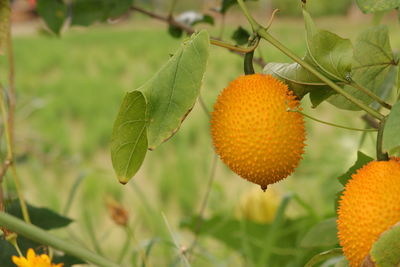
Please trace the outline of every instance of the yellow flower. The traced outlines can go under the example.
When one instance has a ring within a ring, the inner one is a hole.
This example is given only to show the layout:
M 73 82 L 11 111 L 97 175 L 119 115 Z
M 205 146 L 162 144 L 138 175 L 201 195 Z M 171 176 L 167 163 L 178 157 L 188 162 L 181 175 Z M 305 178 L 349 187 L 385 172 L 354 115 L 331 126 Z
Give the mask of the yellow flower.
M 21 257 L 12 256 L 12 261 L 19 267 L 62 267 L 63 265 L 62 263 L 58 264 L 52 264 L 50 259 L 48 255 L 44 254 L 38 255 L 36 255 L 34 250 L 30 247 L 27 252 L 27 256 L 25 257 L 21 256 Z

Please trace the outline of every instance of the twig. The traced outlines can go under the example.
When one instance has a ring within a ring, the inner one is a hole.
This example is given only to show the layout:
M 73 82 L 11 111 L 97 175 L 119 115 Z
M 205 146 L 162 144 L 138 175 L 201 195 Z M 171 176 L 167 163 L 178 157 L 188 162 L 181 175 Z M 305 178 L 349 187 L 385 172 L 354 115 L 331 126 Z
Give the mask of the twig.
M 321 120 L 311 116 L 299 110 L 290 110 L 289 108 L 288 112 L 297 112 L 303 115 L 303 116 L 320 123 L 334 127 L 350 130 L 356 131 L 369 132 L 375 132 L 378 130 L 376 129 L 366 129 L 356 128 L 352 127 L 344 126 L 337 124 Z
M 172 15 L 168 16 L 163 16 L 141 8 L 136 6 L 131 6 L 131 10 L 139 12 L 148 16 L 154 19 L 162 21 L 170 25 L 180 29 L 189 35 L 195 32 L 195 29 L 183 23 L 179 22 L 174 19 Z M 262 58 L 255 58 L 254 57 L 253 62 L 261 67 L 265 67 L 266 63 Z M 230 52 L 243 56 L 243 54 L 239 52 L 232 49 L 227 48 Z M 223 41 L 219 38 L 213 37 L 210 38 L 219 41 Z
M 211 117 L 210 112 L 207 107 L 201 95 L 199 95 L 198 100 L 201 106 L 201 107 L 206 115 L 210 120 Z

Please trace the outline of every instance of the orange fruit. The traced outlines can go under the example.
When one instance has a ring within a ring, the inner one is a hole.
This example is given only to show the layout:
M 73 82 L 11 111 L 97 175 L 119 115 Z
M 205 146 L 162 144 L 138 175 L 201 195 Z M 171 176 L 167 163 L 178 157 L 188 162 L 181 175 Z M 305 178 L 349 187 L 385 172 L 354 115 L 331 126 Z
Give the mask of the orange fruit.
M 270 75 L 254 74 L 239 77 L 230 83 L 217 98 L 211 120 L 211 133 L 214 147 L 216 152 L 228 167 L 240 176 L 252 182 L 260 185 L 262 189 L 266 189 L 267 185 L 274 183 L 290 175 L 298 165 L 304 151 L 305 130 L 303 117 L 300 113 L 291 111 L 299 108 L 300 103 L 286 85 Z
M 391 226 L 400 221 L 400 158 L 392 158 L 388 161 L 374 161 L 369 163 L 361 168 L 354 174 L 345 186 L 345 190 L 340 199 L 339 203 L 337 224 L 338 226 L 338 236 L 345 255 L 352 267 L 359 267 L 371 249 L 373 244 L 385 230 L 389 229 Z

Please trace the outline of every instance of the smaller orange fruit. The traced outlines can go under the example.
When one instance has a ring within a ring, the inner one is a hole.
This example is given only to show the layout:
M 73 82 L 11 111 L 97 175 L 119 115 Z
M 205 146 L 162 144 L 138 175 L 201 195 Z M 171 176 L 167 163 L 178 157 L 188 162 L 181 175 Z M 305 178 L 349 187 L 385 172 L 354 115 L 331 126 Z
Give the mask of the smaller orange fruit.
M 345 186 L 345 190 L 339 201 L 338 218 L 337 222 L 338 226 L 338 236 L 345 255 L 352 267 L 359 267 L 371 249 L 373 244 L 385 230 L 389 229 L 391 226 L 400 221 L 400 158 L 392 158 L 388 161 L 374 161 L 369 163 L 357 171 Z

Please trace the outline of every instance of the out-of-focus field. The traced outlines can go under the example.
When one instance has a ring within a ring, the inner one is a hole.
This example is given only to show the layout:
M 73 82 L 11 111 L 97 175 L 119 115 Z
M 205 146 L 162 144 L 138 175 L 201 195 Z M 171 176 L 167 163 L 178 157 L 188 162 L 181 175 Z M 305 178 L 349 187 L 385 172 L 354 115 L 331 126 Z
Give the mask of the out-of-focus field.
M 171 232 L 175 235 L 180 245 L 188 246 L 193 238 L 190 232 L 180 227 L 180 222 L 198 212 L 207 187 L 208 178 L 214 155 L 209 134 L 209 118 L 197 103 L 177 134 L 168 142 L 148 154 L 139 173 L 125 186 L 120 185 L 115 178 L 110 161 L 109 146 L 113 121 L 125 92 L 132 90 L 140 86 L 155 73 L 178 47 L 181 40 L 170 38 L 163 25 L 149 21 L 138 15 L 128 22 L 115 25 L 73 29 L 57 38 L 41 34 L 18 34 L 14 39 L 18 101 L 16 132 L 18 166 L 28 201 L 37 206 L 45 206 L 68 215 L 76 221 L 69 227 L 71 231 L 57 233 L 65 237 L 80 240 L 91 249 L 97 241 L 100 250 L 110 257 L 116 258 L 124 242 L 125 232 L 113 223 L 107 212 L 106 199 L 111 197 L 121 202 L 130 214 L 130 223 L 134 236 L 129 252 L 139 251 L 154 237 L 172 241 Z M 304 158 L 294 175 L 282 182 L 271 186 L 282 195 L 292 191 L 314 211 L 318 219 L 334 217 L 334 198 L 340 186 L 336 178 L 348 169 L 355 159 L 360 140 L 360 133 L 330 127 L 307 120 L 307 146 Z M 255 186 L 236 176 L 219 161 L 205 216 L 221 215 L 225 218 L 235 217 L 235 211 L 241 196 Z M 212 47 L 201 95 L 210 111 L 216 96 L 231 80 L 242 73 L 242 65 L 240 57 L 217 47 Z M 200 238 L 201 255 L 194 256 L 194 266 L 249 266 L 239 253 L 210 238 Z M 270 32 L 299 55 L 305 54 L 304 30 L 302 20 L 276 19 Z M 355 127 L 365 127 L 359 114 L 336 110 L 326 102 L 313 111 L 306 96 L 303 102 L 305 112 L 321 119 Z M 318 26 L 337 32 L 341 36 L 354 39 L 358 30 L 369 26 L 371 21 L 349 21 L 344 17 L 317 19 Z M 165 266 L 177 256 L 177 248 L 161 242 L 155 245 L 149 257 L 148 266 Z M 289 61 L 280 52 L 262 41 L 262 54 L 266 61 Z M 293 218 L 307 215 L 308 211 L 292 200 L 286 215 Z M 394 21 L 390 23 L 393 48 L 400 47 L 399 24 Z M 77 180 L 81 180 L 70 209 L 66 208 L 73 185 Z M 372 136 L 368 135 L 362 149 L 373 156 Z M 234 28 L 230 23 L 223 36 L 228 40 Z M 296 258 L 297 250 L 288 252 L 288 257 Z M 217 35 L 219 29 L 212 29 L 211 34 Z

